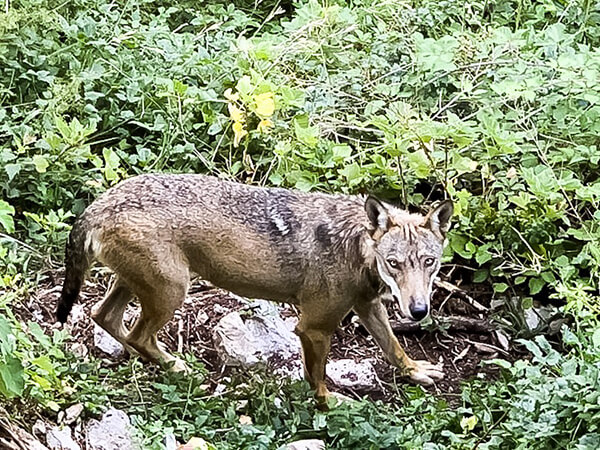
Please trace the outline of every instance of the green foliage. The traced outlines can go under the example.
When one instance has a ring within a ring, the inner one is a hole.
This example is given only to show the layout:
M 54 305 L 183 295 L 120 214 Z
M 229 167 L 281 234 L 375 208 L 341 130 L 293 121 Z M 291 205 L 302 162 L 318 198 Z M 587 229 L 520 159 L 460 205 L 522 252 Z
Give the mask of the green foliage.
M 20 360 L 15 356 L 16 344 L 16 339 L 12 325 L 8 320 L 0 316 L 0 392 L 4 397 L 9 398 L 22 395 L 24 387 L 24 371 Z
M 109 370 L 94 358 L 80 358 L 60 350 L 63 344 L 62 338 L 47 338 L 32 327 L 30 334 L 42 347 L 45 356 L 36 356 L 29 350 L 19 354 L 27 355 L 21 373 L 27 391 L 51 413 L 81 401 L 90 415 L 100 413 L 108 405 L 124 409 L 129 413 L 145 449 L 162 449 L 166 435 L 174 434 L 180 439 L 201 437 L 218 448 L 278 448 L 288 442 L 304 438 L 319 438 L 325 440 L 329 448 L 469 449 L 477 446 L 485 449 L 506 448 L 546 449 L 552 446 L 568 449 L 596 449 L 600 438 L 600 393 L 600 337 L 597 318 L 589 318 L 578 322 L 574 331 L 564 328 L 563 352 L 556 351 L 541 335 L 533 341 L 523 341 L 534 357 L 531 361 L 521 360 L 512 364 L 502 360 L 492 362 L 502 367 L 502 376 L 497 382 L 476 381 L 464 387 L 459 405 L 452 408 L 443 400 L 433 398 L 418 387 L 405 387 L 395 405 L 365 400 L 336 405 L 326 412 L 319 412 L 312 401 L 306 384 L 272 376 L 256 369 L 235 374 L 225 382 L 223 393 L 214 394 L 204 366 L 189 356 L 188 363 L 194 370 L 191 376 L 143 367 L 137 358 Z M 26 347 L 31 343 L 20 338 Z
M 82 0 L 59 3 L 46 0 L 13 0 L 0 15 L 0 286 L 10 292 L 0 302 L 0 396 L 34 401 L 48 413 L 81 399 L 92 414 L 108 401 L 128 407 L 148 447 L 158 447 L 167 429 L 185 437 L 200 435 L 224 448 L 274 448 L 294 438 L 320 436 L 336 448 L 598 448 L 598 334 L 600 249 L 600 82 L 600 12 L 594 0 L 576 2 L 504 0 L 468 3 L 452 0 L 322 2 L 315 0 L 289 2 L 134 0 L 122 3 Z M 97 195 L 120 180 L 141 172 L 209 172 L 251 183 L 349 193 L 370 191 L 406 206 L 417 206 L 448 195 L 456 202 L 456 225 L 449 235 L 447 259 L 474 269 L 471 282 L 490 284 L 496 297 L 519 297 L 518 312 L 531 306 L 533 298 L 558 297 L 575 322 L 565 333 L 564 353 L 556 353 L 543 338 L 525 344 L 534 356 L 533 362 L 502 363 L 505 378 L 494 384 L 474 383 L 465 389 L 462 408 L 452 409 L 417 390 L 409 390 L 402 404 L 385 405 L 362 402 L 319 414 L 306 401 L 306 386 L 279 382 L 258 373 L 251 382 L 222 397 L 210 397 L 204 388 L 204 368 L 194 362 L 199 376 L 189 379 L 149 374 L 135 363 L 116 370 L 104 369 L 98 360 L 77 361 L 64 350 L 64 333 L 47 336 L 34 324 L 17 324 L 9 308 L 24 278 L 61 256 L 71 220 Z M 238 423 L 241 412 L 253 418 L 252 426 Z
M 168 4 L 157 1 L 129 2 L 117 8 L 81 0 L 55 8 L 44 0 L 20 0 L 2 17 L 0 62 L 8 68 L 0 76 L 0 162 L 0 188 L 5 199 L 0 205 L 0 223 L 9 233 L 13 231 L 12 208 L 16 208 L 16 233 L 34 240 L 45 254 L 58 255 L 66 237 L 65 219 L 80 212 L 93 197 L 122 178 L 145 171 L 192 171 L 225 174 L 242 180 L 311 189 L 351 192 L 369 190 L 414 206 L 444 190 L 457 202 L 457 226 L 451 235 L 448 256 L 477 267 L 474 281 L 495 283 L 497 293 L 535 295 L 557 283 L 585 279 L 591 287 L 598 287 L 598 201 L 600 62 L 597 41 L 599 16 L 591 2 L 568 6 L 504 1 L 494 5 L 472 4 L 465 15 L 463 3 L 422 1 L 413 9 L 403 3 L 359 1 L 350 6 L 306 1 L 285 17 L 270 4 L 254 10 L 249 4 Z M 273 99 L 266 111 L 260 95 Z
M 55 396 L 63 392 L 62 377 L 69 369 L 65 364 L 66 358 L 63 352 L 62 347 L 67 335 L 66 331 L 56 331 L 50 336 L 46 335 L 38 323 L 32 322 L 22 324 L 15 320 L 7 306 L 18 295 L 23 295 L 24 290 L 20 289 L 0 297 L 0 394 L 6 398 L 23 397 L 33 399 L 43 407 L 53 411 L 58 411 L 59 405 L 54 401 Z

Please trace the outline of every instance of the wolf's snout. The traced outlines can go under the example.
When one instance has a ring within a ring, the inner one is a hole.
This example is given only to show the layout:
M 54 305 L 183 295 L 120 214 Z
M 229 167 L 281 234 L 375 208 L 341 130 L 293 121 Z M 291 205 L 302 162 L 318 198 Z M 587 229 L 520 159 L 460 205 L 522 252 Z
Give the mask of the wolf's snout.
M 410 308 L 410 312 L 413 318 L 417 321 L 419 321 L 423 319 L 428 315 L 429 311 L 428 305 L 423 303 L 411 303 Z

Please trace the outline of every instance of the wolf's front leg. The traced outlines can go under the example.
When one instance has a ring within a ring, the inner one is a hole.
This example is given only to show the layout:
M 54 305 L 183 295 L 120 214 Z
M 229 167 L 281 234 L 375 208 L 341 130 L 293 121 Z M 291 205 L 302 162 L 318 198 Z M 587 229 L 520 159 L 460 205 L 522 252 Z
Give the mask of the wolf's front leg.
M 415 382 L 427 385 L 433 384 L 434 380 L 443 378 L 444 375 L 442 365 L 435 365 L 427 361 L 417 361 L 413 360 L 408 357 L 394 334 L 389 321 L 386 309 L 380 299 L 377 299 L 372 301 L 358 304 L 354 308 L 362 322 L 392 364 L 402 369 L 405 375 Z
M 305 378 L 314 390 L 316 399 L 320 403 L 325 403 L 329 394 L 325 381 L 325 370 L 327 358 L 330 349 L 331 333 L 320 329 L 310 327 L 301 319 L 296 329 L 296 333 L 300 338 L 302 346 Z

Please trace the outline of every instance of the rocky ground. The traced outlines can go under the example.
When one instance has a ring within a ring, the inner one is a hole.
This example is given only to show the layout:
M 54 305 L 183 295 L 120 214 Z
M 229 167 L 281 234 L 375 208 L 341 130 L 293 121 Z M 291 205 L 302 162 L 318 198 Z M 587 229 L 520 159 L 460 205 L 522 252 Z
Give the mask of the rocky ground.
M 262 363 L 282 376 L 301 377 L 300 342 L 293 332 L 297 318 L 293 308 L 264 301 L 248 301 L 197 280 L 192 286 L 182 308 L 159 335 L 171 352 L 192 353 L 204 363 L 212 374 L 213 389 L 218 389 L 219 379 L 239 367 Z M 444 396 L 451 402 L 457 399 L 462 381 L 476 377 L 494 377 L 494 366 L 481 366 L 482 360 L 500 357 L 511 360 L 516 358 L 504 334 L 492 328 L 487 319 L 490 293 L 480 292 L 472 297 L 448 283 L 440 282 L 433 295 L 434 315 L 443 326 L 431 325 L 426 331 L 402 319 L 393 304 L 387 307 L 401 343 L 412 358 L 443 363 L 446 377 L 427 389 L 436 394 Z M 331 389 L 352 398 L 368 397 L 393 402 L 401 380 L 398 371 L 389 365 L 373 340 L 353 315 L 349 315 L 334 336 L 327 370 Z M 86 283 L 79 302 L 74 308 L 68 326 L 77 340 L 75 351 L 92 353 L 99 357 L 117 360 L 128 356 L 89 319 L 91 307 L 101 298 L 107 287 L 110 277 L 97 274 L 92 281 Z M 62 283 L 60 275 L 52 274 L 29 299 L 14 308 L 19 319 L 37 321 L 44 328 L 55 327 L 53 314 Z M 50 428 L 47 432 L 46 445 L 53 449 L 80 447 L 54 443 L 56 431 Z M 138 314 L 138 307 L 132 303 L 126 314 L 126 321 L 130 327 Z M 109 420 L 126 422 L 119 412 L 109 411 Z M 89 424 L 87 448 L 126 448 L 117 446 L 95 446 L 89 443 Z

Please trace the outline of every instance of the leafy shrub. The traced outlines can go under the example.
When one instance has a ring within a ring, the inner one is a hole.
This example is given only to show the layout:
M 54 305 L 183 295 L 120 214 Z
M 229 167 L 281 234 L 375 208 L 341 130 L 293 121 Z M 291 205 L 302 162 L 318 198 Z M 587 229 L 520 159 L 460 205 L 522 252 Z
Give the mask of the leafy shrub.
M 441 197 L 445 190 L 457 203 L 458 225 L 451 235 L 448 256 L 477 268 L 472 280 L 494 282 L 495 291 L 537 295 L 547 286 L 584 280 L 592 287 L 597 287 L 599 259 L 596 205 L 600 197 L 598 185 L 599 85 L 600 55 L 595 44 L 598 16 L 590 2 L 562 11 L 555 6 L 504 2 L 490 6 L 474 4 L 465 17 L 462 3 L 422 1 L 413 8 L 389 2 L 321 5 L 314 0 L 299 4 L 294 13 L 277 20 L 277 13 L 263 23 L 252 13 L 218 3 L 207 5 L 128 2 L 122 9 L 80 0 L 50 11 L 46 1 L 23 0 L 12 7 L 1 23 L 3 49 L 0 60 L 7 68 L 0 77 L 3 95 L 0 111 L 1 159 L 0 185 L 8 208 L 14 207 L 18 234 L 34 242 L 45 254 L 58 254 L 66 235 L 66 223 L 100 192 L 123 177 L 146 171 L 194 171 L 221 174 L 252 182 L 343 192 L 371 190 L 410 206 Z M 260 113 L 260 97 L 270 99 L 268 114 Z
M 209 441 L 232 446 L 274 447 L 294 437 L 320 435 L 334 447 L 393 448 L 597 448 L 598 314 L 599 241 L 600 23 L 597 2 L 504 1 L 464 3 L 452 0 L 322 2 L 306 0 L 280 11 L 276 2 L 210 2 L 139 0 L 122 3 L 75 0 L 58 5 L 48 0 L 14 0 L 0 16 L 0 250 L 1 285 L 13 293 L 23 279 L 61 255 L 71 220 L 97 195 L 123 178 L 150 171 L 207 172 L 251 183 L 350 193 L 371 191 L 410 208 L 448 196 L 455 200 L 457 224 L 449 236 L 447 259 L 473 270 L 461 274 L 467 281 L 491 283 L 497 296 L 520 297 L 522 309 L 551 295 L 565 301 L 564 311 L 574 316 L 573 328 L 564 332 L 565 354 L 555 352 L 543 338 L 526 344 L 534 356 L 533 362 L 504 363 L 504 378 L 495 384 L 474 383 L 465 389 L 462 408 L 455 410 L 412 389 L 402 405 L 374 405 L 366 401 L 318 415 L 305 403 L 306 387 L 264 379 L 227 398 L 205 398 L 201 375 L 188 386 L 182 380 L 156 377 L 139 379 L 141 393 L 156 406 L 133 411 L 148 445 L 158 446 L 165 425 L 186 436 L 202 432 Z M 121 387 L 135 369 L 135 363 L 117 373 L 100 367 L 98 361 L 77 362 L 61 350 L 65 335 L 45 336 L 34 324 L 18 325 L 10 314 L 11 295 L 4 297 L 0 319 L 0 395 L 33 399 L 51 411 L 80 398 L 92 412 L 106 401 L 133 400 Z M 245 395 L 255 423 L 241 426 L 237 414 Z M 78 389 L 75 395 L 63 382 Z

